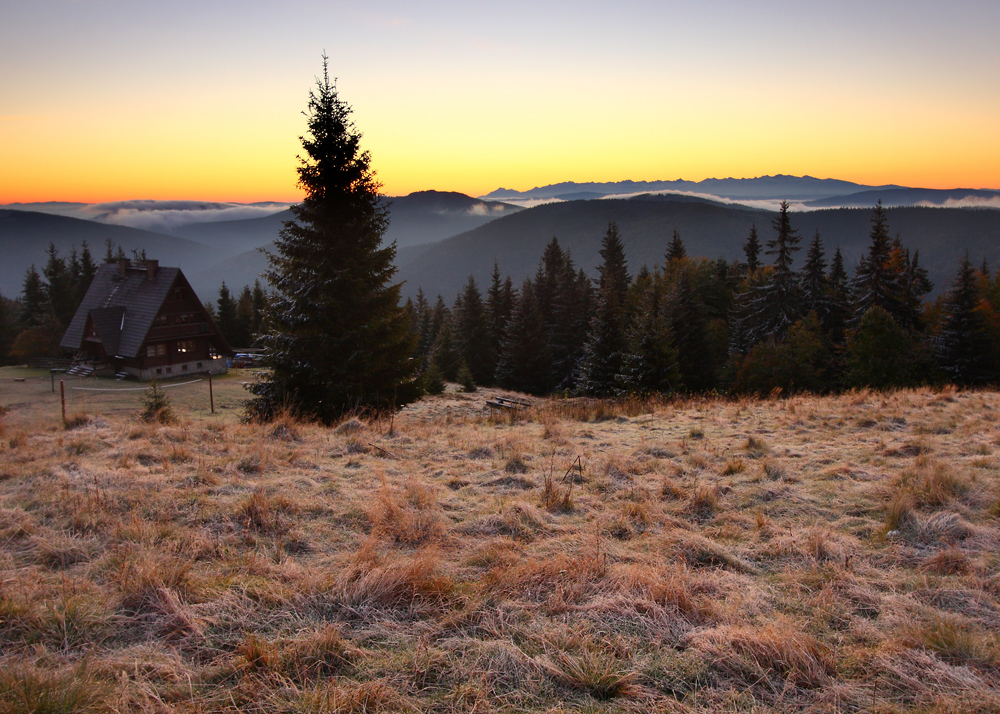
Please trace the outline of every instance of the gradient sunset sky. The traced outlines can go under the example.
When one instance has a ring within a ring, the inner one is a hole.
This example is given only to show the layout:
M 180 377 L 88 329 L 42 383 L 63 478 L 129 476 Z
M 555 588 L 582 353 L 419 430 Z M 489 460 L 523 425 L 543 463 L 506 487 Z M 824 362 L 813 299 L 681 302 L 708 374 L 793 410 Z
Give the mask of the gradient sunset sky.
M 749 177 L 779 173 L 928 187 L 1000 188 L 1000 4 L 996 0 L 939 2 L 690 2 L 409 2 L 54 0 L 0 0 L 0 202 L 196 199 L 230 201 L 297 200 L 295 162 L 305 124 L 303 112 L 324 51 L 388 195 L 432 188 L 481 195 L 500 186 L 522 190 L 554 182 Z

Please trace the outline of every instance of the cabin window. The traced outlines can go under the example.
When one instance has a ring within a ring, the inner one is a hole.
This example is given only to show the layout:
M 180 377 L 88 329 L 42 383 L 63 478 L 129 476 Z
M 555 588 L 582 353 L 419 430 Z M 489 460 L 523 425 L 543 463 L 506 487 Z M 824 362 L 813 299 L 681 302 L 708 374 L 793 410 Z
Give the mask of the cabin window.
M 168 323 L 168 316 L 165 314 L 161 314 L 156 317 L 154 324 L 156 326 L 166 326 Z
M 157 368 L 156 370 L 156 374 L 158 375 L 162 375 L 163 371 L 162 368 Z
M 186 340 L 182 341 L 177 341 L 177 352 L 182 353 L 192 352 L 196 350 L 196 340 Z
M 203 367 L 202 362 L 197 362 L 195 367 L 199 369 Z
M 146 352 L 147 357 L 165 356 L 167 353 L 167 347 L 165 343 L 159 343 L 147 345 Z
M 185 364 L 183 365 L 182 366 L 182 371 L 187 371 L 189 367 L 189 365 Z

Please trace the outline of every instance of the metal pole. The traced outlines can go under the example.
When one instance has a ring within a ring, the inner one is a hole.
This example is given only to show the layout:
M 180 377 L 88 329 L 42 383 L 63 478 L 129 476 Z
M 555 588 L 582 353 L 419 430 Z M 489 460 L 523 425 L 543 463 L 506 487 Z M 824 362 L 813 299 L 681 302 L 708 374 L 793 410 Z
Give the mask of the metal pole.
M 214 414 L 214 396 L 213 389 L 212 376 L 209 372 L 208 379 L 210 397 L 211 413 Z
M 51 389 L 52 393 L 56 392 L 55 391 L 54 384 L 54 371 L 50 369 Z
M 64 381 L 60 379 L 60 391 L 61 397 L 62 415 L 62 419 L 65 425 L 66 419 L 66 407 L 65 396 Z

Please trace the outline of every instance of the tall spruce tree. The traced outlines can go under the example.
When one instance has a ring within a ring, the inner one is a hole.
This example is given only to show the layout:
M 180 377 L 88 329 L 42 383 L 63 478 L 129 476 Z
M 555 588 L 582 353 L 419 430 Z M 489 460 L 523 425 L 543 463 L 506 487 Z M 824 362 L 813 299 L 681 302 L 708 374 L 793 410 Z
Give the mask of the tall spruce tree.
M 887 216 L 880 199 L 872 212 L 869 250 L 858 263 L 852 289 L 854 298 L 852 308 L 853 315 L 852 321 L 856 324 L 871 307 L 879 307 L 895 317 L 898 312 L 898 274 L 891 262 L 893 245 L 889 235 Z
M 250 386 L 256 397 L 247 404 L 250 417 L 269 418 L 289 399 L 304 413 L 330 424 L 352 410 L 383 410 L 399 406 L 416 397 L 416 360 L 410 360 L 415 345 L 406 314 L 399 304 L 400 284 L 394 284 L 396 243 L 380 246 L 389 221 L 388 209 L 379 199 L 377 182 L 368 152 L 360 150 L 361 134 L 354 128 L 349 105 L 340 98 L 329 76 L 325 54 L 322 75 L 310 93 L 307 113 L 308 133 L 300 139 L 306 156 L 300 158 L 298 185 L 306 192 L 303 201 L 292 209 L 293 219 L 285 223 L 268 258 L 266 277 L 275 290 L 268 306 L 268 333 L 261 338 L 270 372 L 268 379 Z
M 821 321 L 824 321 L 829 310 L 830 298 L 829 281 L 826 271 L 825 254 L 820 234 L 817 230 L 807 252 L 802 272 L 801 286 L 803 302 L 803 313 L 815 311 Z
M 747 273 L 752 274 L 760 268 L 760 255 L 761 247 L 755 223 L 753 224 L 747 239 L 744 244 L 743 248 L 747 263 Z
M 665 256 L 665 260 L 668 264 L 673 262 L 682 260 L 687 257 L 685 246 L 678 231 L 674 228 L 671 241 L 668 246 Z
M 551 356 L 543 318 L 535 303 L 535 292 L 530 280 L 525 280 L 508 322 L 497 370 L 496 381 L 502 387 L 539 395 L 547 393 L 551 387 Z
M 237 306 L 225 281 L 223 281 L 218 292 L 215 314 L 215 322 L 220 331 L 230 345 L 240 347 L 245 346 L 239 339 L 237 321 Z
M 955 384 L 967 386 L 980 386 L 995 382 L 1000 374 L 1000 361 L 997 356 L 999 347 L 993 339 L 984 315 L 984 308 L 988 305 L 978 294 L 975 271 L 966 254 L 961 262 L 954 283 L 945 298 L 945 315 L 935 345 L 938 359 L 944 371 Z
M 496 355 L 492 343 L 489 323 L 484 304 L 474 277 L 470 275 L 461 295 L 461 308 L 456 310 L 456 323 L 460 353 L 471 374 L 472 380 L 479 385 L 493 384 L 496 365 Z
M 602 264 L 599 268 L 600 276 L 598 289 L 603 290 L 608 281 L 613 281 L 616 294 L 616 304 L 622 308 L 626 303 L 626 297 L 631 282 L 631 278 L 628 272 L 624 248 L 616 223 L 612 221 L 609 225 L 606 233 L 602 241 L 602 247 L 599 253 L 602 259 Z

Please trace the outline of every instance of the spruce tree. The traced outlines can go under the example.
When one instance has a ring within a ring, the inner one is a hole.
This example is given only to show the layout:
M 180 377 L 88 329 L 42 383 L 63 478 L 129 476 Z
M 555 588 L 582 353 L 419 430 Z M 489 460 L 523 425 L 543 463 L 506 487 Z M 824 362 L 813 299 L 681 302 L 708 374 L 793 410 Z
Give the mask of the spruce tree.
M 76 307 L 73 281 L 64 259 L 60 258 L 54 244 L 50 242 L 47 252 L 48 258 L 43 273 L 47 283 L 46 289 L 49 308 L 54 319 L 58 330 L 62 330 L 72 319 Z
M 491 343 L 496 360 L 499 361 L 501 355 L 506 328 L 514 307 L 514 294 L 511 280 L 509 276 L 502 283 L 498 263 L 494 260 L 494 267 L 491 276 L 491 284 L 487 292 L 485 309 L 490 331 Z
M 760 268 L 760 255 L 761 247 L 755 223 L 753 224 L 747 239 L 744 244 L 743 248 L 747 263 L 747 270 L 748 274 L 752 274 Z
M 232 346 L 245 346 L 238 341 L 237 318 L 236 304 L 224 280 L 219 289 L 215 313 L 215 321 L 218 328 L 228 343 Z
M 602 247 L 599 252 L 602 259 L 602 264 L 599 268 L 600 276 L 598 289 L 603 290 L 609 281 L 613 281 L 616 297 L 616 304 L 621 307 L 625 305 L 628 289 L 631 282 L 631 278 L 628 272 L 623 243 L 619 234 L 617 225 L 612 220 L 609 224 L 606 234 L 602 240 Z
M 804 315 L 814 310 L 821 320 L 825 320 L 829 307 L 830 297 L 829 280 L 826 274 L 826 266 L 825 255 L 820 234 L 817 230 L 807 252 L 802 272 L 801 284 Z
M 885 210 L 880 200 L 874 209 L 871 217 L 870 244 L 868 252 L 859 262 L 852 287 L 854 298 L 852 307 L 854 324 L 873 306 L 878 307 L 893 315 L 897 314 L 898 302 L 898 286 L 897 273 L 891 265 L 892 247 Z
M 26 271 L 23 283 L 21 305 L 19 320 L 22 328 L 37 327 L 49 322 L 50 306 L 46 289 L 41 277 L 35 266 L 31 265 Z
M 591 321 L 580 365 L 580 372 L 577 387 L 582 394 L 600 397 L 610 396 L 615 393 L 622 369 L 622 360 L 626 350 L 623 318 L 624 312 L 614 278 L 609 275 L 598 295 L 596 309 Z
M 484 304 L 474 277 L 470 275 L 461 295 L 461 309 L 456 311 L 456 320 L 459 348 L 462 356 L 473 381 L 479 385 L 493 384 L 496 365 L 496 358 L 492 343 L 490 327 Z
M 551 379 L 550 375 L 551 357 L 543 319 L 535 304 L 534 290 L 530 280 L 525 280 L 509 320 L 497 368 L 496 382 L 502 387 L 539 395 L 546 394 L 550 389 Z
M 665 255 L 665 260 L 667 264 L 682 260 L 687 257 L 686 250 L 683 242 L 678 231 L 674 228 L 673 234 Z
M 984 314 L 987 305 L 978 293 L 975 272 L 966 254 L 961 262 L 954 283 L 945 298 L 945 314 L 935 346 L 940 365 L 953 383 L 965 386 L 980 386 L 995 382 L 1000 374 L 1000 366 L 997 354 L 998 346 L 992 338 Z
M 417 397 L 416 362 L 410 360 L 415 345 L 406 315 L 400 306 L 400 284 L 392 284 L 396 243 L 380 246 L 389 221 L 388 209 L 379 198 L 377 182 L 368 152 L 360 150 L 361 137 L 350 118 L 351 110 L 330 81 L 325 54 L 322 73 L 309 97 L 307 115 L 308 133 L 300 139 L 306 156 L 300 157 L 299 186 L 306 192 L 303 201 L 291 209 L 293 219 L 285 223 L 268 258 L 267 280 L 275 289 L 268 306 L 268 333 L 261 339 L 270 373 L 266 380 L 250 386 L 256 398 L 247 405 L 250 417 L 269 418 L 289 399 L 302 411 L 328 424 L 355 410 L 383 410 L 397 407 Z
M 678 354 L 670 327 L 659 305 L 659 287 L 655 277 L 639 297 L 637 311 L 627 332 L 625 341 L 626 347 L 617 381 L 622 390 L 641 394 L 677 392 L 682 383 Z

